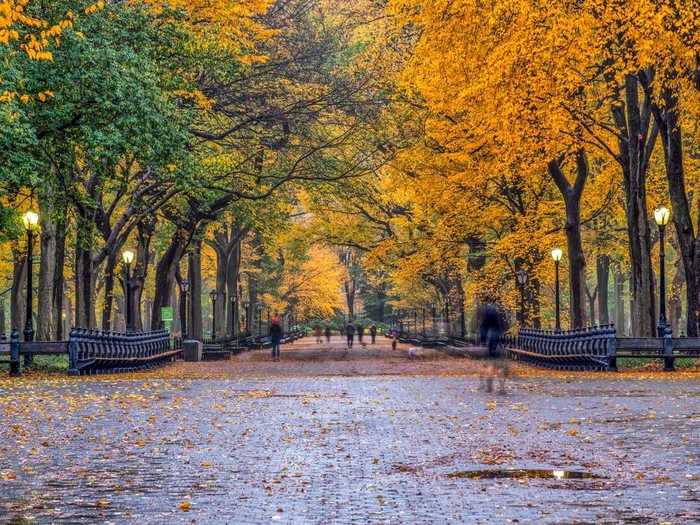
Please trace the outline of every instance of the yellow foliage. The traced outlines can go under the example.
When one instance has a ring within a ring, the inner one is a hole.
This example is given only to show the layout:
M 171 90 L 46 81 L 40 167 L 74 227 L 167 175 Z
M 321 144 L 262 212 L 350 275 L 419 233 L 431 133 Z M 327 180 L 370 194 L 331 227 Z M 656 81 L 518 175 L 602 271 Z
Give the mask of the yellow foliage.
M 310 247 L 303 258 L 287 262 L 280 287 L 279 294 L 284 304 L 293 308 L 299 319 L 324 318 L 331 318 L 337 310 L 342 307 L 342 299 L 340 287 L 343 274 L 343 270 L 335 253 L 330 249 L 318 245 Z

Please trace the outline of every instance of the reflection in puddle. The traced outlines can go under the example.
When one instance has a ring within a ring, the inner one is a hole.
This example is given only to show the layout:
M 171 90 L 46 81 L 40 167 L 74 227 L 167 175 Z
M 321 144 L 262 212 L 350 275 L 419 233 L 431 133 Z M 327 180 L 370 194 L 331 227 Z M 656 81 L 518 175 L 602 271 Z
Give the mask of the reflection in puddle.
M 480 470 L 460 471 L 451 473 L 446 477 L 453 478 L 459 478 L 480 480 L 481 479 L 554 479 L 558 480 L 575 479 L 602 479 L 602 477 L 589 472 L 581 471 L 556 470 L 536 469 L 484 469 Z

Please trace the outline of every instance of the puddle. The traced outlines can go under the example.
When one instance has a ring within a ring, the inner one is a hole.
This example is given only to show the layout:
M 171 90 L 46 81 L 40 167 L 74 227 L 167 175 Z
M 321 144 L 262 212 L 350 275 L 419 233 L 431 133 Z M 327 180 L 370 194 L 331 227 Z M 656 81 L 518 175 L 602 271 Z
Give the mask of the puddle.
M 483 479 L 545 479 L 566 480 L 589 479 L 603 479 L 603 477 L 589 472 L 581 471 L 559 470 L 531 469 L 483 469 L 481 470 L 474 470 L 453 472 L 447 475 L 448 478 L 456 478 L 480 480 Z

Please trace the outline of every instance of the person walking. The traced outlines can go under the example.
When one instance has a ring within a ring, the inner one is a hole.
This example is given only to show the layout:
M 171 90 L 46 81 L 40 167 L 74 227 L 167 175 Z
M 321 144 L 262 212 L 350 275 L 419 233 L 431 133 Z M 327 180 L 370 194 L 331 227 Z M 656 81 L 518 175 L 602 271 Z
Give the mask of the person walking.
M 480 336 L 482 344 L 487 347 L 488 357 L 492 360 L 487 369 L 485 380 L 485 391 L 491 393 L 493 389 L 494 380 L 498 377 L 500 380 L 500 394 L 505 394 L 505 382 L 508 375 L 508 369 L 506 360 L 503 356 L 499 355 L 498 347 L 502 337 L 506 329 L 506 324 L 498 307 L 493 303 L 487 302 L 484 306 L 480 313 Z
M 357 330 L 358 340 L 361 345 L 363 343 L 364 329 L 363 325 L 361 324 L 360 323 L 357 327 Z
M 375 324 L 372 324 L 372 325 L 370 328 L 371 344 L 374 345 L 376 341 L 377 328 Z
M 330 344 L 332 332 L 331 333 L 331 328 L 328 326 L 326 326 L 325 331 L 326 344 Z
M 480 332 L 481 343 L 488 348 L 488 357 L 493 358 L 497 357 L 497 348 L 504 330 L 499 310 L 495 304 L 491 303 L 487 303 L 484 307 L 481 313 Z
M 317 345 L 322 343 L 322 330 L 319 324 L 315 328 L 314 333 L 316 340 Z
M 345 330 L 347 338 L 347 344 L 349 350 L 353 347 L 355 331 L 356 331 L 354 324 L 351 321 L 346 325 Z
M 281 321 L 277 313 L 276 312 L 271 321 L 269 335 L 271 339 L 272 347 L 272 357 L 273 361 L 280 361 L 280 350 L 281 342 L 283 335 L 283 331 Z

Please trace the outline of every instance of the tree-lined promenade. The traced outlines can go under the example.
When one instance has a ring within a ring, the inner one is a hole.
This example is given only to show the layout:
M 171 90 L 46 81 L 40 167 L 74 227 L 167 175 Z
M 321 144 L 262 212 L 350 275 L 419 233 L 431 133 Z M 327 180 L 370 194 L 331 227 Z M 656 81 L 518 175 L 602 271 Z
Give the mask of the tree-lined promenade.
M 0 523 L 570 523 L 699 523 L 700 193 L 700 0 L 0 0 Z
M 300 322 L 341 315 L 389 321 L 400 311 L 434 310 L 443 322 L 474 328 L 474 312 L 487 300 L 515 313 L 510 324 L 546 328 L 559 326 L 575 328 L 614 322 L 621 333 L 650 337 L 669 327 L 675 335 L 697 336 L 700 288 L 696 202 L 700 85 L 697 1 L 637 0 L 632 2 L 462 1 L 319 2 L 258 0 L 239 3 L 63 0 L 49 3 L 9 0 L 0 3 L 2 153 L 0 167 L 3 286 L 0 307 L 2 330 L 24 332 L 30 323 L 38 340 L 65 340 L 68 327 L 114 329 L 155 330 L 188 317 L 191 336 L 248 334 L 271 311 Z M 22 216 L 35 212 L 33 259 L 27 264 L 28 243 Z M 32 297 L 27 305 L 27 274 L 34 275 Z M 654 210 L 665 210 L 662 221 L 654 221 Z M 556 265 L 549 254 L 563 252 Z

